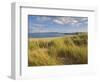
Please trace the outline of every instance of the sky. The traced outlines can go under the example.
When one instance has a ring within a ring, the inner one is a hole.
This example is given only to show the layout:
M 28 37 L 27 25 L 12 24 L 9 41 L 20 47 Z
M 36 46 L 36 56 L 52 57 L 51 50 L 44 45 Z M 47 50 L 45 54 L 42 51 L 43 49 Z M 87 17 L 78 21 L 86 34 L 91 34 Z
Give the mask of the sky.
M 77 17 L 73 16 L 75 17 L 69 16 L 44 16 L 40 15 L 42 16 L 34 15 L 28 15 L 28 27 L 29 33 L 38 33 L 42 32 L 40 33 L 45 32 L 55 32 L 66 33 L 81 32 L 87 32 L 88 24 L 88 17 Z

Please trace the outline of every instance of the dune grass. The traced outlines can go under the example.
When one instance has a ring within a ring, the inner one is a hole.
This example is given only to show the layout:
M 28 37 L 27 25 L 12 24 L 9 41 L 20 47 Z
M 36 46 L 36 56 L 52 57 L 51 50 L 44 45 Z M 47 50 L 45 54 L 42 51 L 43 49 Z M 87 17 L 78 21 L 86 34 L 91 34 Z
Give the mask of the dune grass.
M 63 65 L 78 64 L 86 64 L 88 63 L 87 44 L 87 34 L 79 34 L 77 35 L 68 37 L 66 36 L 58 38 L 42 39 L 35 39 L 37 40 L 32 39 L 30 40 L 29 38 L 28 47 L 28 66 L 41 66 L 56 65 Z

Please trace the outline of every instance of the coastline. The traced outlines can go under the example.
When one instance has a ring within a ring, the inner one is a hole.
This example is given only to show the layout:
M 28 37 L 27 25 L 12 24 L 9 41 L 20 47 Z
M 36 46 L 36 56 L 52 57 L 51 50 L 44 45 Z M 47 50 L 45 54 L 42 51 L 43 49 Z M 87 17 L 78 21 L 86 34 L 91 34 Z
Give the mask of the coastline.
M 66 37 L 70 37 L 75 36 L 77 35 L 63 35 L 65 36 L 54 37 L 50 37 L 38 38 L 28 38 L 29 41 L 35 40 L 33 41 L 42 40 L 46 40 L 50 41 L 48 40 L 60 39 Z

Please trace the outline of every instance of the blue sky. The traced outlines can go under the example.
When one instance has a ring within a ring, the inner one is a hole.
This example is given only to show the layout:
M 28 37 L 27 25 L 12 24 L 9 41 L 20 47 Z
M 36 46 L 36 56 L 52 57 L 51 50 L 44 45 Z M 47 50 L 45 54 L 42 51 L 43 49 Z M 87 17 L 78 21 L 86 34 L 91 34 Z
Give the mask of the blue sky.
M 79 17 L 65 16 L 39 16 L 35 15 L 37 16 L 33 15 L 29 15 L 28 18 L 28 25 L 29 33 L 34 33 L 38 32 L 36 33 L 41 32 L 58 32 L 65 33 L 69 33 L 72 32 L 70 33 L 75 32 L 87 32 L 88 24 L 88 18 L 86 17 Z

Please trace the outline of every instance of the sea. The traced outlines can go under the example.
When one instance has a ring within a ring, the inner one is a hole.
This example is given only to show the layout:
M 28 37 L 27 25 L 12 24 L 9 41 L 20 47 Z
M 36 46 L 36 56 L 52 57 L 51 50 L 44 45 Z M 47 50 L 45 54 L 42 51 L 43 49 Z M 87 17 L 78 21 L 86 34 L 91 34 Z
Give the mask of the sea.
M 66 35 L 63 33 L 54 33 L 50 32 L 52 33 L 28 33 L 28 37 L 31 38 L 43 38 L 56 37 L 60 37 Z

